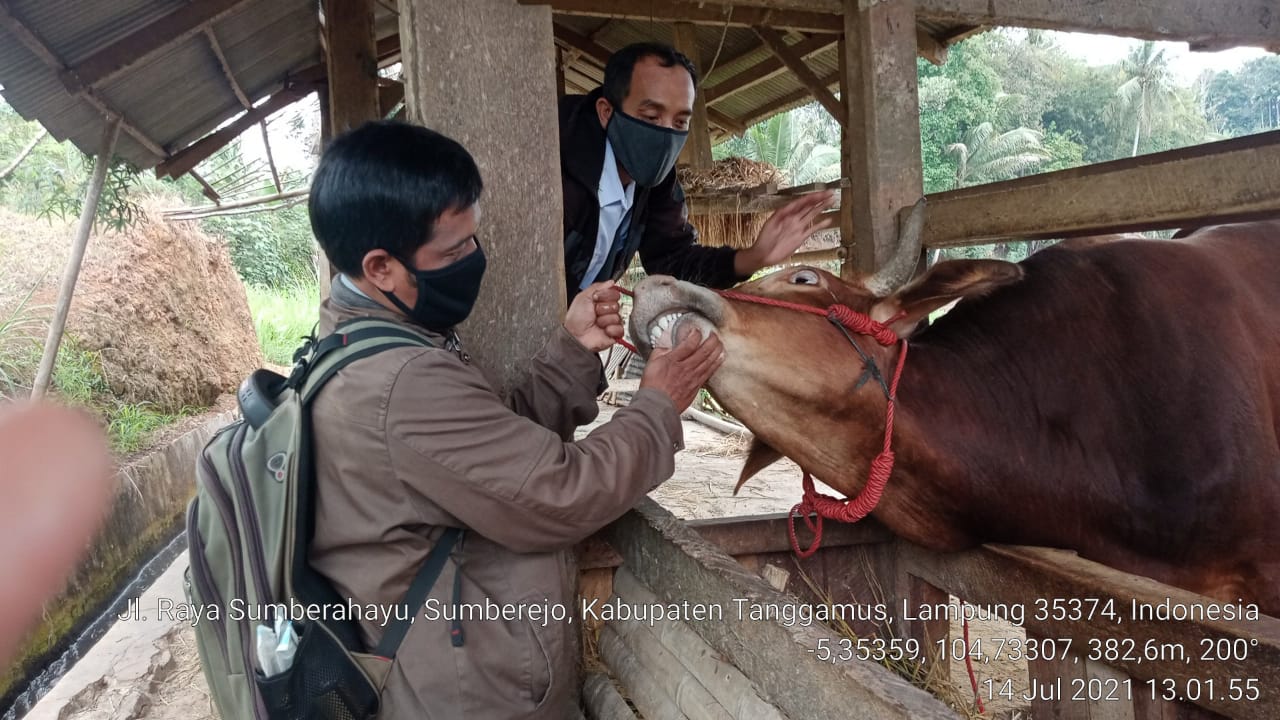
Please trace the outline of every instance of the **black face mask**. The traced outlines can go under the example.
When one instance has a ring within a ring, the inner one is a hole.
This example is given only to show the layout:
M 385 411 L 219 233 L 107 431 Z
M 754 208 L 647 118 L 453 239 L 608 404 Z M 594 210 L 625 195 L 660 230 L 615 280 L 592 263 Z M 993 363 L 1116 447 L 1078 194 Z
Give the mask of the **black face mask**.
M 414 269 L 408 261 L 400 260 L 416 277 L 418 294 L 416 302 L 412 310 L 391 292 L 384 291 L 385 295 L 403 312 L 416 323 L 434 332 L 445 333 L 466 319 L 470 313 L 478 295 L 487 263 L 485 255 L 477 240 L 477 248 L 467 256 L 443 268 L 427 271 Z
M 640 187 L 652 187 L 661 182 L 674 168 L 689 131 L 679 131 L 658 126 L 630 116 L 615 108 L 606 128 L 606 134 L 616 157 L 626 171 Z

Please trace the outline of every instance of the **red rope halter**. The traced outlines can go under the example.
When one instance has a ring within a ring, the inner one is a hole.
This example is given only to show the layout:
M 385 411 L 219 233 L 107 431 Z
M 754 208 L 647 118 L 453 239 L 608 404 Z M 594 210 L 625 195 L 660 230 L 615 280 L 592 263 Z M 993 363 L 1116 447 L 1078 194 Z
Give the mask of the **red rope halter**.
M 842 500 L 817 492 L 811 475 L 805 471 L 803 477 L 803 499 L 789 511 L 788 530 L 793 549 L 800 558 L 809 558 L 820 548 L 824 518 L 849 523 L 857 522 L 872 512 L 878 503 L 894 467 L 895 457 L 891 448 L 894 423 L 896 394 L 907 354 L 908 342 L 897 335 L 890 327 L 844 305 L 836 304 L 821 308 L 726 290 L 717 292 L 726 299 L 782 308 L 822 316 L 853 332 L 870 337 L 885 347 L 900 343 L 901 349 L 888 392 L 883 450 L 871 461 L 868 481 L 856 498 Z M 814 541 L 807 550 L 801 549 L 796 534 L 795 521 L 798 516 L 814 535 Z M 634 347 L 620 339 L 621 344 L 634 352 Z M 632 292 L 618 287 L 623 294 L 633 296 Z
M 879 344 L 887 347 L 899 342 L 902 346 L 888 391 L 883 450 L 872 460 L 868 480 L 856 498 L 842 500 L 817 492 L 810 472 L 803 472 L 803 498 L 789 511 L 788 530 L 793 549 L 801 559 L 811 557 L 820 547 L 824 518 L 853 524 L 872 512 L 878 503 L 894 466 L 895 456 L 891 448 L 894 423 L 896 394 L 908 351 L 908 341 L 899 337 L 890 327 L 844 305 L 834 304 L 825 309 L 730 291 L 721 291 L 721 296 L 731 299 L 778 307 L 823 316 L 853 332 L 873 338 Z M 801 549 L 796 533 L 795 521 L 798 516 L 815 537 L 809 549 Z

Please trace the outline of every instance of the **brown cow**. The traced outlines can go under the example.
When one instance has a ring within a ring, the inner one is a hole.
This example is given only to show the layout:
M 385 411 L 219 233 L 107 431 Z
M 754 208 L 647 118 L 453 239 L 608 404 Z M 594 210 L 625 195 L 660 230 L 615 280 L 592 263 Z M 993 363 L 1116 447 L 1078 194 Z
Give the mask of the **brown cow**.
M 904 251 L 883 273 L 850 283 L 815 268 L 793 267 L 739 287 L 745 293 L 823 308 L 838 302 L 882 322 L 902 313 L 891 327 L 910 342 L 896 407 L 895 467 L 874 515 L 899 535 L 932 549 L 954 550 L 989 541 L 1068 548 L 1096 561 L 1227 601 L 1254 602 L 1271 615 L 1280 612 L 1280 468 L 1280 221 L 1203 228 L 1182 241 L 1120 240 L 1105 243 L 1071 242 L 1043 250 L 1020 264 L 983 260 L 944 262 L 897 291 L 918 255 L 919 242 L 903 241 Z M 783 455 L 851 498 L 864 486 L 870 460 L 882 447 L 887 399 L 876 381 L 858 384 L 866 366 L 847 338 L 823 317 L 720 297 L 712 291 L 658 276 L 638 286 L 631 330 L 644 353 L 696 327 L 720 333 L 728 357 L 708 389 L 757 436 L 742 481 Z M 900 349 L 852 336 L 886 376 L 893 370 Z M 929 313 L 959 298 L 961 303 L 929 327 L 924 324 Z

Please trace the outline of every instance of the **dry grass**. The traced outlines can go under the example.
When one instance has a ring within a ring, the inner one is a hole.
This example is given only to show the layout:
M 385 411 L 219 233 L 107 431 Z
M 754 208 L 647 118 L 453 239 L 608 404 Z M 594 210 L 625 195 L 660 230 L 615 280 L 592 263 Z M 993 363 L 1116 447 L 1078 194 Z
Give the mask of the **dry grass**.
M 909 659 L 885 659 L 880 664 L 899 675 L 915 686 L 928 692 L 968 720 L 987 720 L 991 716 L 978 713 L 972 694 L 961 689 L 951 682 L 945 666 L 937 661 L 934 648 L 930 645 L 920 649 L 928 654 L 928 660 L 922 664 Z M 820 603 L 830 607 L 834 607 L 835 602 L 831 595 L 822 588 L 796 564 L 798 575 Z M 865 557 L 863 557 L 863 571 L 869 580 L 873 601 L 878 604 L 886 604 L 886 595 Z M 829 626 L 838 633 L 855 641 L 859 638 L 852 626 L 833 611 Z M 881 637 L 894 637 L 893 629 L 886 624 L 878 627 Z
M 782 171 L 770 164 L 738 157 L 730 157 L 715 162 L 709 170 L 696 170 L 686 167 L 679 168 L 677 177 L 686 194 L 699 194 L 742 190 L 772 183 L 781 184 L 785 179 L 785 175 Z

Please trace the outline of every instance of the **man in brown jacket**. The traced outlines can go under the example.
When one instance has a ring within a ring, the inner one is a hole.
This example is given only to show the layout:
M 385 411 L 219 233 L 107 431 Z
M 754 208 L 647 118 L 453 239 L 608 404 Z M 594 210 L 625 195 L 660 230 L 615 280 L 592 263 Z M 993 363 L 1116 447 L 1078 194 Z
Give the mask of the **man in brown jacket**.
M 572 636 L 579 622 L 568 558 L 573 545 L 617 517 L 673 473 L 673 455 L 683 447 L 679 415 L 724 358 L 719 338 L 684 334 L 674 348 L 655 352 L 632 403 L 580 442 L 572 442 L 574 428 L 596 417 L 597 353 L 621 334 L 617 292 L 609 282 L 593 285 L 574 299 L 563 324 L 530 363 L 527 378 L 505 401 L 468 355 L 452 328 L 467 316 L 479 290 L 485 259 L 477 239 L 481 182 L 475 162 L 461 145 L 423 127 L 374 122 L 334 140 L 316 172 L 309 201 L 313 233 L 340 273 L 321 309 L 322 333 L 360 315 L 392 319 L 426 338 L 433 347 L 392 349 L 351 364 L 327 383 L 312 407 L 316 467 L 316 526 L 311 564 L 356 603 L 392 607 L 399 602 L 435 541 L 447 527 L 464 528 L 462 538 L 400 648 L 382 694 L 382 720 L 574 718 L 577 695 Z M 376 644 L 384 628 L 372 619 L 361 623 L 366 642 Z

